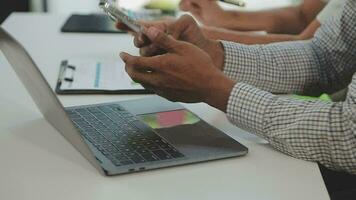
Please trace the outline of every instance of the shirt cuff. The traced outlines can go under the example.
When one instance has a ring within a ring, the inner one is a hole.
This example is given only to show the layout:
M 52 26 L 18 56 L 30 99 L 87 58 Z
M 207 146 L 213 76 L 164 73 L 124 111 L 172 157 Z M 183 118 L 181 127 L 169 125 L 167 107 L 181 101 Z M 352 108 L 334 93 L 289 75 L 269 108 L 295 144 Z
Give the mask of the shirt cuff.
M 233 80 L 249 82 L 255 82 L 255 79 L 259 77 L 256 69 L 258 69 L 258 55 L 259 45 L 246 45 L 232 42 L 224 41 L 220 41 L 224 49 L 224 64 L 223 73 L 231 79 Z
M 277 97 L 270 93 L 261 90 L 257 88 L 247 84 L 243 83 L 237 83 L 234 87 L 231 93 L 228 101 L 227 110 L 227 116 L 230 121 L 237 126 L 244 129 L 254 133 L 266 139 L 269 137 L 264 134 L 265 128 L 268 122 L 265 119 L 265 114 L 268 109 L 268 105 Z
M 232 79 L 235 79 L 235 77 L 237 73 L 237 66 L 239 58 L 240 56 L 241 58 L 240 52 L 242 52 L 238 50 L 236 46 L 236 43 L 225 41 L 221 41 L 222 44 L 224 49 L 224 64 L 223 73 L 227 76 Z

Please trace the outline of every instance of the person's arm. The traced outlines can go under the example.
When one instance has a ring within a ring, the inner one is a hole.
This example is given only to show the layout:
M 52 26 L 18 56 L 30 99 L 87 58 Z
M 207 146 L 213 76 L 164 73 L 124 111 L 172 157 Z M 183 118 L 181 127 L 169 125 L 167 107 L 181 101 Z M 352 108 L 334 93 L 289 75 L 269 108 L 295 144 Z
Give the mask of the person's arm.
M 298 34 L 311 22 L 325 5 L 326 4 L 319 0 L 305 0 L 301 5 L 269 10 L 252 12 L 232 11 L 225 11 L 215 1 L 209 0 L 182 0 L 180 6 L 182 10 L 191 12 L 201 22 L 206 25 L 241 31 L 257 31 L 264 30 L 270 33 Z
M 356 34 L 356 29 L 352 28 L 356 26 L 356 20 L 350 20 L 355 14 L 348 8 L 343 14 L 338 16 L 321 26 L 312 40 L 287 42 L 264 45 L 246 45 L 229 42 L 223 42 L 225 53 L 225 61 L 224 72 L 231 78 L 240 82 L 248 83 L 273 93 L 297 93 L 309 95 L 318 95 L 325 92 L 332 93 L 347 86 L 351 79 L 353 69 L 350 67 L 355 67 L 356 63 L 350 63 L 356 54 L 356 41 L 354 38 Z
M 297 35 L 293 34 L 271 34 L 261 35 L 252 33 L 240 32 L 225 29 L 209 27 L 203 27 L 202 29 L 205 35 L 211 39 L 219 40 L 232 41 L 237 43 L 246 44 L 267 44 L 277 42 L 289 41 L 304 40 L 311 39 L 314 35 L 317 30 L 320 26 L 320 23 L 316 20 L 314 20 L 303 32 Z
M 275 148 L 282 152 L 297 158 L 312 161 L 318 162 L 327 167 L 332 169 L 346 171 L 350 173 L 356 174 L 356 114 L 356 77 L 355 75 L 353 81 L 349 88 L 348 96 L 345 102 L 332 103 L 328 103 L 320 101 L 306 101 L 289 99 L 268 93 L 248 84 L 240 83 L 236 84 L 230 96 L 227 108 L 227 115 L 230 121 L 235 125 L 258 135 L 265 139 Z
M 183 26 L 179 33 L 185 37 L 174 37 L 166 33 L 167 29 L 160 30 L 154 27 L 144 28 L 143 32 L 148 38 L 149 44 L 135 44 L 141 48 L 153 45 L 162 50 L 151 56 L 133 56 L 126 53 L 120 53 L 121 57 L 126 64 L 125 69 L 132 79 L 160 95 L 173 101 L 188 102 L 205 102 L 225 112 L 233 123 L 265 138 L 276 148 L 290 155 L 303 159 L 317 161 L 331 168 L 344 170 L 356 174 L 356 136 L 355 131 L 356 95 L 356 80 L 350 85 L 348 97 L 344 103 L 325 103 L 317 101 L 302 101 L 292 100 L 276 96 L 255 87 L 255 85 L 270 91 L 297 91 L 304 92 L 314 88 L 319 91 L 333 90 L 350 82 L 352 74 L 356 72 L 356 31 L 355 27 L 356 23 L 356 1 L 350 0 L 341 18 L 322 28 L 312 42 L 293 42 L 262 46 L 254 46 L 240 45 L 235 43 L 223 42 L 225 50 L 225 64 L 218 65 L 213 62 L 218 57 L 224 57 L 223 53 L 210 54 L 206 45 L 201 46 L 203 41 L 208 42 L 204 37 L 196 37 L 200 30 L 194 29 L 188 30 L 189 26 Z M 218 43 L 213 48 L 222 50 L 222 46 Z M 236 80 L 231 80 L 218 69 L 223 69 L 226 75 Z M 180 22 L 190 22 L 189 18 L 185 18 Z M 174 38 L 186 38 L 181 41 Z M 196 28 L 196 24 L 188 23 Z
M 356 61 L 355 57 L 356 53 L 356 25 L 356 1 L 349 1 L 344 12 L 337 22 L 331 22 L 320 30 L 312 42 L 291 42 L 290 45 L 284 44 L 261 46 L 242 46 L 236 47 L 236 44 L 224 43 L 225 51 L 225 73 L 239 82 L 234 87 L 229 98 L 227 108 L 227 115 L 230 121 L 237 126 L 248 130 L 266 139 L 275 148 L 294 157 L 318 162 L 330 168 L 356 174 Z M 319 101 L 309 101 L 295 100 L 274 95 L 259 88 L 275 92 L 292 92 L 297 91 L 302 92 L 306 90 L 315 89 L 319 91 L 331 91 L 350 82 L 347 98 L 344 102 L 330 103 Z

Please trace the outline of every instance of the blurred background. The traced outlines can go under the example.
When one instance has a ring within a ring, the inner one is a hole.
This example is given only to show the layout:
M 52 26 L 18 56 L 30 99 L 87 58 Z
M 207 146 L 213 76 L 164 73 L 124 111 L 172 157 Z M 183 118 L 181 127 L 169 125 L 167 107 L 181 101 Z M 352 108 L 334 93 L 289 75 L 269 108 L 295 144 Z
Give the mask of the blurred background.
M 90 13 L 99 12 L 98 5 L 99 0 L 0 0 L 0 24 L 13 12 L 45 12 L 62 14 L 83 13 Z M 299 3 L 300 0 L 245 0 L 247 7 L 242 9 L 251 10 L 255 10 L 272 8 L 286 6 Z M 177 7 L 179 0 L 118 0 L 118 4 L 123 7 L 130 9 L 136 10 L 142 8 L 144 5 L 152 3 L 159 4 L 163 4 L 170 7 L 174 6 Z M 230 8 L 230 6 L 225 5 L 225 7 Z M 234 5 L 233 9 L 237 9 Z

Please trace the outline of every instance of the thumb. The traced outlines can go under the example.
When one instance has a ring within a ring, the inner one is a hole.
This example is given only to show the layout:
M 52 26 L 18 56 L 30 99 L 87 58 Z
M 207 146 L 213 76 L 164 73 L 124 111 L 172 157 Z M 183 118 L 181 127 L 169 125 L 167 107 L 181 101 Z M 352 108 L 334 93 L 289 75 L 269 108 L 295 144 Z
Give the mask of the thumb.
M 148 27 L 150 28 L 145 28 L 143 29 L 143 33 L 150 39 L 151 43 L 160 48 L 167 51 L 168 52 L 176 52 L 179 50 L 180 42 L 181 41 L 176 40 L 171 36 L 165 33 L 154 27 Z

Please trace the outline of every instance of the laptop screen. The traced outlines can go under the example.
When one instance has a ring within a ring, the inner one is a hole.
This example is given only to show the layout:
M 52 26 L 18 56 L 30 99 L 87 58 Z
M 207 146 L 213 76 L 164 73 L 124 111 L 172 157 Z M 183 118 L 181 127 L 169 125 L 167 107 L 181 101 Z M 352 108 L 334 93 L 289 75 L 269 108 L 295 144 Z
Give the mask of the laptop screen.
M 69 119 L 57 97 L 52 90 L 42 74 L 26 50 L 8 33 L 0 26 L 0 49 L 25 87 L 39 109 L 47 121 L 60 132 L 63 136 L 97 168 L 101 169 L 91 151 L 88 147 L 79 133 L 75 128 L 71 120 Z

